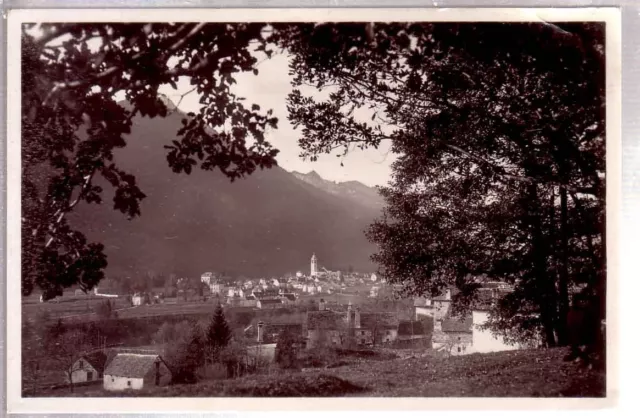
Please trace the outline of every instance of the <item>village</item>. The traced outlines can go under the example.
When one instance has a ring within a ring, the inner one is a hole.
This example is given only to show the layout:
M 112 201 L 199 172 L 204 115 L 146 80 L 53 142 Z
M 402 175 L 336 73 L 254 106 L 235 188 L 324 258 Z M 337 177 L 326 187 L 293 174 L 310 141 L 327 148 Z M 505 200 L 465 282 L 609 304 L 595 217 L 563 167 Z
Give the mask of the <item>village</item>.
M 438 353 L 447 356 L 455 356 L 529 348 L 533 345 L 507 344 L 503 338 L 484 328 L 492 303 L 513 289 L 504 283 L 483 281 L 479 292 L 480 300 L 466 316 L 454 316 L 451 307 L 456 288 L 448 288 L 441 295 L 409 298 L 401 298 L 396 295 L 396 288 L 374 274 L 334 272 L 318 266 L 317 256 L 312 254 L 309 273 L 298 272 L 292 277 L 238 281 L 229 280 L 211 272 L 201 274 L 202 290 L 191 295 L 177 294 L 173 301 L 160 292 L 134 292 L 131 296 L 106 293 L 97 288 L 88 296 L 93 300 L 103 300 L 103 306 L 121 306 L 112 301 L 121 301 L 125 306 L 112 311 L 110 320 L 122 325 L 127 318 L 137 317 L 148 322 L 154 309 L 162 309 L 164 322 L 147 344 L 110 344 L 97 327 L 98 346 L 89 344 L 88 349 L 66 356 L 68 370 L 53 370 L 61 380 L 49 386 L 40 384 L 43 388 L 99 388 L 109 392 L 169 385 L 178 380 L 174 375 L 176 368 L 167 357 L 167 337 L 163 336 L 165 344 L 159 344 L 156 336 L 166 329 L 185 327 L 187 323 L 171 321 L 171 308 L 177 318 L 184 318 L 184 307 L 194 307 L 201 318 L 212 315 L 216 307 L 223 312 L 235 342 L 242 342 L 242 359 L 235 366 L 254 373 L 276 367 L 281 361 L 278 349 L 286 333 L 296 358 L 315 355 L 320 350 L 348 350 L 352 353 L 367 352 L 401 353 L 407 350 Z M 67 317 L 68 324 L 91 324 L 91 316 Z M 239 374 L 227 369 L 217 376 L 227 378 Z M 66 303 L 61 299 L 46 302 L 47 305 Z M 64 327 L 63 322 L 58 318 L 58 327 Z

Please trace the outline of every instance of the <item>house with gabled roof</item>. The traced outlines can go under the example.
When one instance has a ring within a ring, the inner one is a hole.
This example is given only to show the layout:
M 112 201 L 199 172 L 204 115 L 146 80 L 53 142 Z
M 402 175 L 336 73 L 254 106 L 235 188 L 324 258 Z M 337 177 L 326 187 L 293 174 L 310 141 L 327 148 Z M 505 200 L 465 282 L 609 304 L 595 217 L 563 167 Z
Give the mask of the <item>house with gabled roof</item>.
M 467 315 L 463 317 L 454 317 L 449 315 L 442 320 L 440 333 L 435 333 L 439 336 L 433 338 L 439 340 L 436 342 L 442 342 L 445 346 L 447 351 L 453 355 L 458 355 L 467 354 L 472 351 L 473 339 L 473 323 L 471 315 Z M 445 338 L 440 338 L 441 335 Z
M 89 382 L 97 382 L 102 380 L 105 367 L 107 360 L 107 355 L 101 350 L 82 355 L 71 365 L 70 372 L 65 374 L 65 379 L 68 383 L 69 373 L 73 384 Z
M 137 390 L 151 386 L 164 386 L 169 384 L 172 379 L 172 374 L 168 366 L 160 356 L 156 354 L 118 353 L 109 363 L 104 371 L 103 386 L 105 390 L 114 391 L 118 391 L 130 389 Z

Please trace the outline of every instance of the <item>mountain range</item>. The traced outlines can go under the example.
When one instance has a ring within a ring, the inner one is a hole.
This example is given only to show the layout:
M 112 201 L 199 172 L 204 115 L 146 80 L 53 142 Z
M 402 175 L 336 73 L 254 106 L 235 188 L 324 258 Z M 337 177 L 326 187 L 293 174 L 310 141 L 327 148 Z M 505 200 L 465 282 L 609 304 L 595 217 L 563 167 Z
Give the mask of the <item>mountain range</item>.
M 162 147 L 174 140 L 184 114 L 176 109 L 164 119 L 135 118 L 126 147 L 115 152 L 115 162 L 136 177 L 138 185 L 147 196 L 141 203 L 141 216 L 130 220 L 112 208 L 110 188 L 105 186 L 104 202 L 100 205 L 81 204 L 69 219 L 92 240 L 102 242 L 108 257 L 107 275 L 134 276 L 149 272 L 196 276 L 208 271 L 224 272 L 230 275 L 263 276 L 299 271 L 308 272 L 311 254 L 316 253 L 320 266 L 332 270 L 372 271 L 376 268 L 369 259 L 376 247 L 367 240 L 363 232 L 380 213 L 384 203 L 376 190 L 356 181 L 337 183 L 325 180 L 313 171 L 307 174 L 288 172 L 280 167 L 257 171 L 243 179 L 231 182 L 218 171 L 194 170 L 190 175 L 173 173 L 166 160 L 166 150 Z

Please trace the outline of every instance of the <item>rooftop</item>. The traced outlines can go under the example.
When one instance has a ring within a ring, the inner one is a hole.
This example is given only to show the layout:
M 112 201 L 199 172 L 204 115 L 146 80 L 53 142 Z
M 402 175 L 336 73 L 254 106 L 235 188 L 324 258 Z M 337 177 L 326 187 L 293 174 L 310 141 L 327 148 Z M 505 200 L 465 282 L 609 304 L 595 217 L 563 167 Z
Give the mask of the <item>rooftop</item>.
M 430 330 L 427 332 L 424 322 L 420 321 L 400 321 L 398 328 L 398 335 L 402 336 L 419 335 L 426 335 L 432 332 Z
M 371 312 L 369 313 L 361 313 L 361 327 L 371 329 L 376 328 L 381 328 L 385 329 L 387 328 L 396 329 L 399 325 L 398 315 L 394 312 Z
M 155 367 L 156 360 L 163 361 L 157 354 L 145 354 L 119 353 L 114 358 L 107 366 L 104 372 L 105 375 L 109 375 L 123 377 L 142 378 L 151 370 Z
M 442 325 L 442 332 L 453 332 L 468 333 L 472 333 L 473 319 L 472 321 L 472 316 L 468 315 L 463 318 L 447 317 L 443 320 Z
M 341 327 L 345 326 L 345 321 L 344 314 L 331 311 L 324 310 L 322 311 L 309 311 L 306 318 L 307 322 L 307 329 L 337 329 Z

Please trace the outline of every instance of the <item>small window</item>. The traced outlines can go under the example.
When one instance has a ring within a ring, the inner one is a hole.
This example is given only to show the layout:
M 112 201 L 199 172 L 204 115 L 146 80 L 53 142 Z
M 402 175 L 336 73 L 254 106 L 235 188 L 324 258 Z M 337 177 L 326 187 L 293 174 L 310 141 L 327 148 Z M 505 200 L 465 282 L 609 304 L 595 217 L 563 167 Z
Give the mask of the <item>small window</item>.
M 131 387 L 131 381 L 129 381 L 131 380 L 127 381 L 127 386 L 130 387 Z
M 112 376 L 111 381 L 114 382 L 115 380 L 114 376 L 113 378 Z
M 93 380 L 93 374 L 90 370 L 88 373 L 87 371 L 87 380 L 89 381 Z
M 362 339 L 360 340 L 361 344 L 365 344 L 365 339 Z
M 391 335 L 391 331 L 389 330 L 387 330 L 386 333 L 387 335 Z
M 82 360 L 79 360 L 79 366 L 80 368 L 84 368 L 84 364 Z
M 458 346 L 458 352 L 460 353 L 462 351 L 460 346 L 459 348 Z

